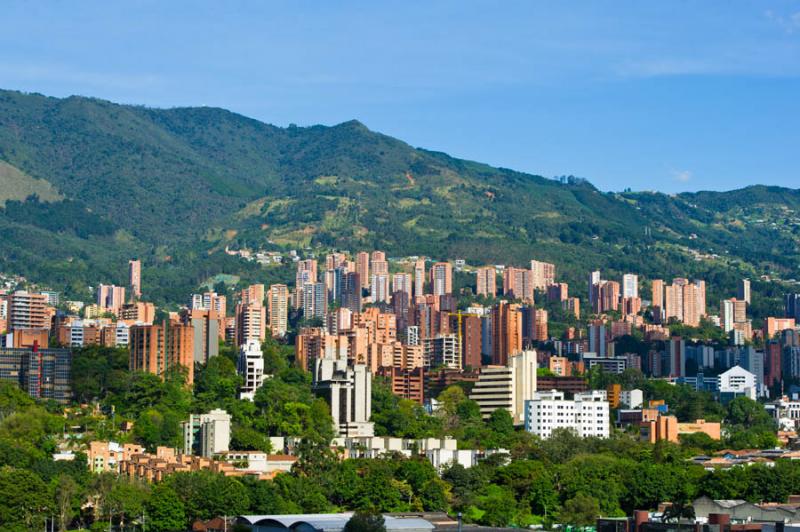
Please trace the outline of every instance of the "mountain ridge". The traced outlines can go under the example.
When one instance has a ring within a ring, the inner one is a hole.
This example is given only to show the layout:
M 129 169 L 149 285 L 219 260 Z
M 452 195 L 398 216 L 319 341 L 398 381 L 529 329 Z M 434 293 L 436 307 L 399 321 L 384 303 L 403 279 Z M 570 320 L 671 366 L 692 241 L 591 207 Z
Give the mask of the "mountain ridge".
M 50 205 L 50 210 L 70 212 L 71 221 L 26 217 L 26 213 L 41 213 L 43 208 L 29 201 L 12 201 L 0 210 L 0 227 L 16 237 L 0 246 L 0 269 L 43 276 L 46 282 L 62 282 L 64 275 L 51 275 L 43 259 L 17 258 L 26 235 L 40 239 L 42 229 L 64 244 L 50 259 L 64 271 L 79 257 L 87 273 L 74 288 L 85 291 L 87 284 L 120 277 L 113 266 L 134 253 L 165 269 L 178 260 L 188 277 L 179 289 L 198 284 L 208 272 L 201 262 L 211 258 L 226 269 L 242 267 L 216 256 L 222 247 L 380 249 L 396 254 L 422 254 L 439 258 L 466 258 L 474 262 L 522 264 L 533 257 L 556 262 L 567 279 L 576 283 L 589 268 L 638 271 L 646 275 L 703 274 L 710 269 L 795 277 L 800 235 L 793 219 L 800 204 L 800 190 L 758 185 L 728 192 L 703 191 L 668 195 L 658 192 L 602 192 L 584 179 L 557 180 L 458 158 L 424 149 L 369 129 L 357 119 L 332 126 L 319 125 L 278 127 L 217 107 L 179 107 L 167 109 L 127 105 L 76 96 L 64 99 L 0 90 L 0 160 L 32 178 L 47 180 L 65 199 Z M 721 256 L 710 264 L 694 264 L 693 253 Z M 156 280 L 160 290 L 178 292 L 172 275 L 169 288 Z M 765 217 L 782 226 L 765 228 L 758 220 Z M 105 227 L 99 234 L 92 226 Z

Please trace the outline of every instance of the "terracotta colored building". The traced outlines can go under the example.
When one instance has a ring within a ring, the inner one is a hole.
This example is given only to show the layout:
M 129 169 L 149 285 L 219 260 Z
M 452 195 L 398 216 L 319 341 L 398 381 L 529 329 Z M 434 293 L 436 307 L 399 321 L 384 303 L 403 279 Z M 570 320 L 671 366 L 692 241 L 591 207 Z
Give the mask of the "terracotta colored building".
M 190 325 L 166 321 L 159 325 L 135 325 L 130 328 L 129 346 L 130 350 L 129 367 L 130 371 L 143 371 L 158 375 L 163 377 L 167 372 L 182 367 L 186 372 L 187 384 L 191 385 L 193 381 L 194 359 L 194 328 Z

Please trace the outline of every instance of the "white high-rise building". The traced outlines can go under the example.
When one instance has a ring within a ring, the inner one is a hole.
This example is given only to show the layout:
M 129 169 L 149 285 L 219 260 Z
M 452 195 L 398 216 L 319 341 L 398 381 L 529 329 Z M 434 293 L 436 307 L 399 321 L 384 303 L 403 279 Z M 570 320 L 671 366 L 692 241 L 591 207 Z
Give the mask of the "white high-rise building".
M 623 274 L 622 293 L 622 298 L 635 298 L 639 297 L 638 292 L 638 276 L 634 274 Z
M 374 425 L 369 420 L 371 416 L 371 374 L 367 366 L 363 364 L 358 364 L 348 367 L 345 353 L 343 357 L 331 356 L 327 352 L 324 357 L 316 359 L 313 377 L 313 389 L 315 394 L 325 399 L 330 407 L 335 431 L 342 437 L 372 437 L 374 433 Z
M 533 398 L 536 390 L 537 366 L 537 355 L 534 349 L 509 357 L 507 366 L 488 366 L 481 368 L 479 378 L 468 397 L 479 404 L 482 417 L 487 420 L 493 411 L 499 408 L 506 408 L 512 416 L 515 425 L 520 425 L 524 423 L 524 407 L 525 401 Z
M 302 293 L 303 297 L 303 314 L 305 319 L 316 318 L 324 318 L 327 306 L 327 297 L 325 284 L 317 282 L 315 283 L 306 283 L 303 287 Z
M 250 338 L 247 343 L 241 346 L 239 356 L 237 363 L 237 373 L 242 377 L 243 381 L 240 392 L 240 399 L 244 399 L 253 401 L 256 391 L 260 388 L 266 378 L 269 378 L 264 373 L 264 361 L 260 343 L 256 340 Z
M 530 432 L 542 438 L 549 438 L 555 429 L 562 428 L 573 429 L 582 437 L 593 437 L 608 438 L 610 425 L 609 405 L 604 392 L 600 391 L 577 393 L 573 400 L 565 400 L 563 392 L 552 390 L 553 391 L 537 392 L 534 398 L 525 402 L 525 429 Z
M 393 275 L 392 280 L 392 293 L 399 292 L 405 292 L 411 301 L 412 289 L 412 278 L 411 274 L 407 273 L 398 273 Z
M 373 303 L 385 302 L 388 303 L 391 295 L 389 291 L 389 274 L 373 274 L 370 283 L 371 288 L 370 292 Z

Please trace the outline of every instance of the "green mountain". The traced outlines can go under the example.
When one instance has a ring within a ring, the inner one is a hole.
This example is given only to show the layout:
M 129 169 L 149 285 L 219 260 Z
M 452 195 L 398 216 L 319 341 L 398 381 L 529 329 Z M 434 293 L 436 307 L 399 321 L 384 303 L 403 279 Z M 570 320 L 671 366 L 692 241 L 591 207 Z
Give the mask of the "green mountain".
M 414 147 L 352 121 L 334 126 L 280 128 L 216 108 L 151 109 L 80 97 L 60 99 L 0 90 L 0 271 L 22 274 L 72 294 L 84 294 L 88 284 L 123 280 L 127 258 L 136 255 L 145 261 L 144 281 L 156 301 L 179 298 L 216 273 L 231 273 L 263 279 L 286 274 L 265 269 L 223 254 L 224 246 L 268 249 L 295 248 L 384 249 L 391 255 L 414 254 L 523 265 L 533 257 L 556 262 L 563 276 L 582 294 L 586 271 L 595 267 L 609 272 L 636 271 L 646 276 L 703 275 L 725 295 L 740 275 L 796 278 L 800 254 L 800 191 L 773 187 L 754 187 L 730 192 L 669 195 L 653 193 L 603 193 L 581 178 L 554 180 L 464 160 Z

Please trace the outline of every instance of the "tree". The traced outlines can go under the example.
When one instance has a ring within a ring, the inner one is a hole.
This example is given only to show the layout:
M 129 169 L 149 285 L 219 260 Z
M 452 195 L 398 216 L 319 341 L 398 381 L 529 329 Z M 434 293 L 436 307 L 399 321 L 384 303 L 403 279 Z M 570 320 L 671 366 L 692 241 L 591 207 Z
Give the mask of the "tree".
M 579 493 L 574 497 L 566 501 L 562 509 L 559 514 L 559 520 L 562 524 L 566 524 L 580 526 L 587 526 L 595 524 L 596 520 L 600 514 L 600 510 L 598 502 L 595 498 Z
M 188 473 L 177 473 L 164 480 L 178 495 L 183 504 L 187 518 L 191 521 L 198 519 L 208 520 L 214 517 L 227 514 L 236 515 L 245 513 L 250 503 L 247 490 L 238 479 L 207 471 L 197 471 Z
M 180 532 L 185 530 L 187 522 L 185 510 L 184 506 L 174 489 L 166 483 L 160 483 L 155 486 L 149 499 L 146 506 L 148 528 L 152 530 L 158 530 L 164 532 Z
M 371 512 L 357 511 L 346 524 L 344 528 L 344 532 L 386 532 L 385 521 L 383 517 L 380 513 Z
M 0 468 L 0 529 L 7 531 L 16 531 L 39 530 L 43 528 L 45 518 L 51 507 L 51 500 L 48 487 L 40 478 L 30 471 L 6 467 Z
M 513 419 L 510 413 L 504 408 L 496 408 L 491 414 L 487 424 L 489 429 L 492 433 L 493 441 L 487 445 L 502 447 L 506 447 L 514 433 L 514 428 Z
M 80 493 L 80 488 L 73 478 L 67 475 L 60 475 L 55 481 L 54 491 L 55 509 L 58 519 L 59 530 L 66 531 L 71 521 L 76 513 L 76 509 L 80 509 L 80 500 L 78 496 Z
M 510 490 L 494 485 L 490 485 L 487 489 L 487 494 L 479 498 L 479 507 L 485 511 L 478 521 L 482 525 L 493 527 L 505 527 L 513 523 L 517 510 L 517 506 L 513 495 Z
M 773 423 L 772 419 L 761 404 L 745 396 L 739 396 L 730 401 L 728 405 L 728 413 L 726 421 L 731 424 L 747 427 L 753 427 L 766 426 L 771 427 Z

